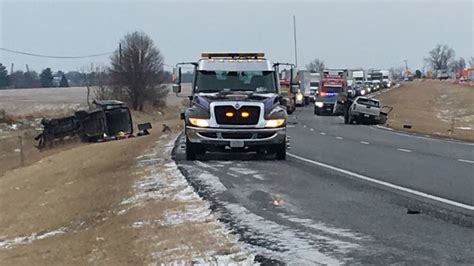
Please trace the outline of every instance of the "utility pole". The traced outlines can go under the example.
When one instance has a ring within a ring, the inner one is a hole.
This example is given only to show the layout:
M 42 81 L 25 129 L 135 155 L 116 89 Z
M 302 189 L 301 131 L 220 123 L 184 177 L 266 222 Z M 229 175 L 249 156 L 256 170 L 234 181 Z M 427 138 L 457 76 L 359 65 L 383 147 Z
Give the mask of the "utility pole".
M 297 56 L 297 44 L 296 27 L 296 20 L 294 15 L 293 17 L 294 34 L 294 45 L 295 61 L 295 67 L 299 66 L 298 65 Z
M 407 61 L 409 60 L 404 59 L 406 60 L 402 60 L 405 62 L 405 75 L 407 78 L 408 74 L 408 68 Z
M 11 66 L 10 75 L 13 73 L 14 69 L 14 63 L 11 63 Z

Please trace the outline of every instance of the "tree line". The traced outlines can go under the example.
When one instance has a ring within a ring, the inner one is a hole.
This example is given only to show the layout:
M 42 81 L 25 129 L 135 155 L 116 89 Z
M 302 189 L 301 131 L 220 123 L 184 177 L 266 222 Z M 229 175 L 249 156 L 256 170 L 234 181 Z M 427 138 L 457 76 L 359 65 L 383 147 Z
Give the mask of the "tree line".
M 437 44 L 432 50 L 428 52 L 428 56 L 424 57 L 424 61 L 428 67 L 427 69 L 423 69 L 423 73 L 421 70 L 416 70 L 414 74 L 415 78 L 420 78 L 424 75 L 429 72 L 435 72 L 439 70 L 447 70 L 454 73 L 461 71 L 467 67 L 474 68 L 474 57 L 470 57 L 467 63 L 463 57 L 456 58 L 454 49 L 445 44 Z M 325 68 L 325 64 L 323 60 L 316 58 L 311 61 L 306 65 L 306 69 L 314 73 L 319 73 Z M 393 79 L 398 79 L 402 77 L 402 73 L 406 70 L 404 67 L 393 67 L 389 69 Z

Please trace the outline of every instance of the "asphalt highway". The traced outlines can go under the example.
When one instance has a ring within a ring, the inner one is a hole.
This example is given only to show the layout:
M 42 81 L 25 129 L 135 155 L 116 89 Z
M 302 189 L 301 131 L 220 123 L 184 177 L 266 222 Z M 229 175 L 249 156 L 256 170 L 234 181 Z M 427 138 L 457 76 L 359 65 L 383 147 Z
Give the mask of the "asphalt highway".
M 314 115 L 311 107 L 298 109 L 291 118 L 288 134 L 291 138 L 291 148 L 287 161 L 277 161 L 252 154 L 207 154 L 195 161 L 184 161 L 183 139 L 179 139 L 174 154 L 178 166 L 199 194 L 210 202 L 217 215 L 240 239 L 245 247 L 256 254 L 256 261 L 265 263 L 334 264 L 390 264 L 394 263 L 421 264 L 474 264 L 474 231 L 472 225 L 461 224 L 451 221 L 449 210 L 471 216 L 474 203 L 474 145 L 467 143 L 416 136 L 367 125 L 345 125 L 339 117 Z M 436 214 L 438 206 L 442 213 L 449 213 L 445 216 Z

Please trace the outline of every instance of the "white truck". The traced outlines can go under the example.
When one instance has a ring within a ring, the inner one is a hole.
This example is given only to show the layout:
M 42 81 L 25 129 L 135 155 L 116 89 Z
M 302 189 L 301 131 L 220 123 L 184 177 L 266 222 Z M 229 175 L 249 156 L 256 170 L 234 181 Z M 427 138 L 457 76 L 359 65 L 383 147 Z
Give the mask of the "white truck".
M 390 88 L 392 86 L 392 82 L 390 77 L 390 73 L 389 70 L 380 70 L 380 71 L 382 74 L 382 83 L 384 88 Z
M 352 73 L 352 79 L 353 79 L 355 83 L 361 83 L 365 81 L 365 75 L 363 70 L 353 70 Z
M 311 94 L 310 90 L 311 84 L 310 86 L 311 80 L 311 73 L 307 70 L 299 70 L 297 73 L 297 79 L 299 82 L 299 92 L 296 96 L 296 104 L 299 106 L 304 106 L 309 104 L 310 100 L 310 94 Z
M 310 102 L 315 102 L 316 96 L 316 95 L 319 91 L 321 75 L 320 73 L 310 73 L 310 93 L 309 98 Z
M 368 123 L 378 123 L 382 118 L 381 114 L 381 110 L 380 101 L 376 99 L 372 98 L 359 96 L 353 102 L 349 109 L 348 119 L 350 125 L 354 122 L 359 123 L 365 122 Z

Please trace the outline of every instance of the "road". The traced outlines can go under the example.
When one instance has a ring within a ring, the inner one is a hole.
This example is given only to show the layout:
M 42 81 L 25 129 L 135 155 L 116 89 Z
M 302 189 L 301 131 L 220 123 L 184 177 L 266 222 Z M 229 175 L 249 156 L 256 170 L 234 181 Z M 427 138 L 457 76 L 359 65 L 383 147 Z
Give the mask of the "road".
M 184 161 L 181 139 L 175 150 L 175 157 L 178 165 L 189 181 L 203 198 L 207 199 L 222 221 L 239 236 L 246 247 L 257 255 L 256 260 L 260 262 L 343 264 L 387 264 L 403 262 L 410 264 L 474 264 L 474 242 L 472 226 L 463 226 L 455 224 L 448 209 L 472 214 L 474 180 L 471 175 L 474 170 L 474 148 L 472 144 L 409 135 L 372 126 L 360 125 L 345 125 L 339 117 L 314 116 L 310 107 L 297 109 L 288 130 L 292 145 L 289 158 L 285 161 L 275 161 L 249 154 L 207 154 L 198 161 Z M 442 211 L 436 212 L 437 205 Z

